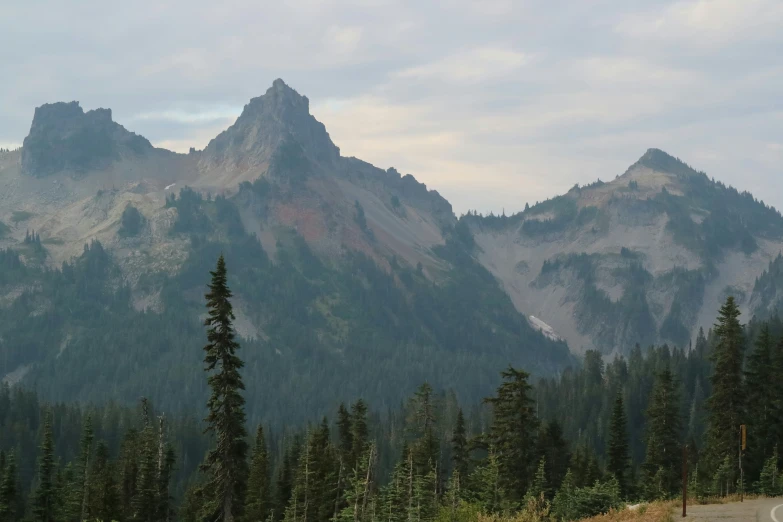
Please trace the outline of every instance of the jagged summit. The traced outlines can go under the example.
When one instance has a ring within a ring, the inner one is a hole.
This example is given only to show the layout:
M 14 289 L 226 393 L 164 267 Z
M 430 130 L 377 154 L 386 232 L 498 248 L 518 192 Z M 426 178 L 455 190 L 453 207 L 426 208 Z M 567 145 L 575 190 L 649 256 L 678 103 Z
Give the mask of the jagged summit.
M 154 149 L 149 141 L 143 137 L 127 130 L 121 125 L 113 121 L 111 109 L 101 108 L 85 112 L 76 100 L 68 103 L 61 102 L 43 105 L 36 108 L 29 135 L 24 140 L 21 160 L 23 172 L 40 178 L 61 171 L 83 172 L 107 167 L 113 162 L 123 157 L 143 155 Z
M 339 158 L 339 149 L 331 140 L 325 126 L 314 118 L 309 112 L 309 100 L 290 87 L 282 79 L 276 79 L 264 95 L 251 99 L 233 125 L 213 139 L 204 150 L 200 164 L 202 168 L 211 169 L 217 167 L 230 168 L 241 171 L 252 170 L 262 170 L 267 167 L 272 156 L 279 146 L 287 142 L 293 142 L 300 146 L 309 159 L 320 164 L 331 164 Z

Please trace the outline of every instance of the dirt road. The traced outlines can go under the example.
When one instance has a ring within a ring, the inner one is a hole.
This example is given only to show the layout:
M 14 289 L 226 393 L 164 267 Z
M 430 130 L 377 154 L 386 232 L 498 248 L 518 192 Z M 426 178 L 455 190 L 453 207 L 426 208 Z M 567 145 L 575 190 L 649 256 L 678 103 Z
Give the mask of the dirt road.
M 681 519 L 681 510 L 674 515 L 674 521 L 682 520 L 687 521 L 752 522 L 783 522 L 783 497 L 776 498 L 764 498 L 749 500 L 739 503 L 688 506 L 688 518 Z

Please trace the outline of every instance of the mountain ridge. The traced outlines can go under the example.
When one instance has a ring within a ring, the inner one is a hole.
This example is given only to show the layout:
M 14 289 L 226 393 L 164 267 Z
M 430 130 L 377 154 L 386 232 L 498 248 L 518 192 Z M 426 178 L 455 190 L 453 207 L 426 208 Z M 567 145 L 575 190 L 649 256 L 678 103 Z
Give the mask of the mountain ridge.
M 182 342 L 198 343 L 201 289 L 212 258 L 222 251 L 230 253 L 229 266 L 235 268 L 237 329 L 253 352 L 254 376 L 276 382 L 299 369 L 294 361 L 303 360 L 303 371 L 316 371 L 313 361 L 334 372 L 348 355 L 363 361 L 358 367 L 383 384 L 374 390 L 383 401 L 396 396 L 402 377 L 396 365 L 403 354 L 422 365 L 417 380 L 480 379 L 471 389 L 482 394 L 499 366 L 511 362 L 543 375 L 559 372 L 575 360 L 567 353 L 596 349 L 606 354 L 627 352 L 636 344 L 670 343 L 685 347 L 700 326 L 708 326 L 721 299 L 732 293 L 748 315 L 776 300 L 755 283 L 783 247 L 783 219 L 773 208 L 710 179 L 659 149 L 648 149 L 622 176 L 581 186 L 510 216 L 456 216 L 448 200 L 410 175 L 342 156 L 323 125 L 309 113 L 309 100 L 277 79 L 264 95 L 251 99 L 235 122 L 197 153 L 179 154 L 144 146 L 140 155 L 125 145 L 134 134 L 112 121 L 110 111 L 76 111 L 61 127 L 61 142 L 86 123 L 114 128 L 118 154 L 80 155 L 89 168 L 35 171 L 35 166 L 64 164 L 36 160 L 22 168 L 25 149 L 0 155 L 0 248 L 7 249 L 8 267 L 27 266 L 27 277 L 0 282 L 0 313 L 8 322 L 0 337 L 29 348 L 16 353 L 0 372 L 43 385 L 54 396 L 69 388 L 82 400 L 105 392 L 107 382 L 90 391 L 57 372 L 72 367 L 75 376 L 88 353 L 97 354 L 91 335 L 113 340 L 104 357 L 114 357 L 172 381 L 166 391 L 176 401 L 181 379 L 171 365 L 182 358 L 197 364 Z M 87 319 L 57 310 L 61 297 L 48 285 L 73 285 L 78 264 L 101 266 L 105 272 L 92 290 L 109 313 L 108 325 L 123 318 L 142 330 L 170 323 L 183 333 L 157 356 L 120 340 Z M 54 313 L 58 327 L 31 346 L 23 327 Z M 454 374 L 430 376 L 425 371 L 433 354 L 455 361 Z M 131 378 L 118 378 L 116 389 L 125 397 L 137 392 Z M 148 354 L 144 362 L 115 349 Z M 308 396 L 316 410 L 329 398 Z M 62 276 L 46 276 L 39 270 L 62 270 Z M 397 377 L 385 382 L 378 368 Z
M 559 196 L 507 217 L 466 215 L 463 219 L 471 226 L 479 248 L 477 258 L 499 279 L 521 313 L 539 318 L 570 343 L 572 350 L 598 349 L 604 352 L 625 351 L 637 343 L 644 345 L 668 342 L 680 346 L 689 344 L 700 327 L 709 327 L 718 307 L 727 295 L 734 295 L 745 314 L 751 316 L 758 311 L 755 280 L 783 248 L 783 218 L 778 211 L 749 195 L 709 179 L 706 175 L 658 149 L 651 149 L 615 180 L 578 186 Z
M 38 388 L 45 396 L 92 401 L 108 398 L 133 402 L 141 392 L 140 375 L 160 384 L 150 397 L 168 409 L 180 409 L 190 401 L 203 399 L 204 383 L 191 381 L 201 366 L 203 295 L 207 276 L 220 252 L 226 256 L 248 379 L 261 383 L 248 400 L 254 419 L 290 420 L 325 412 L 346 382 L 345 373 L 359 373 L 347 393 L 395 405 L 424 379 L 441 388 L 461 381 L 474 399 L 492 391 L 498 368 L 510 363 L 550 376 L 575 362 L 565 343 L 543 335 L 520 316 L 493 277 L 466 252 L 470 243 L 447 200 L 410 175 L 340 156 L 324 127 L 309 114 L 309 101 L 279 81 L 262 96 L 251 101 L 236 122 L 202 151 L 189 153 L 118 154 L 82 173 L 67 169 L 40 175 L 20 169 L 21 152 L 0 155 L 0 221 L 6 224 L 0 241 L 0 344 L 7 355 L 0 362 L 0 376 Z M 270 390 L 286 390 L 298 382 L 283 401 L 270 401 Z M 441 360 L 450 360 L 450 372 L 435 371 Z

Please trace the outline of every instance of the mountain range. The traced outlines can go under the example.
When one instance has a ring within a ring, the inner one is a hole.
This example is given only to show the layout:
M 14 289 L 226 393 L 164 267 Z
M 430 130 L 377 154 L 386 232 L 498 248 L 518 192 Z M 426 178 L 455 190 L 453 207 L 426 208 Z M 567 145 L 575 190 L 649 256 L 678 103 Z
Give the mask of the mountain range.
M 734 294 L 747 317 L 774 313 L 783 295 L 783 218 L 774 208 L 717 181 L 659 150 L 651 148 L 623 174 L 580 187 L 509 216 L 455 215 L 449 202 L 410 175 L 342 156 L 324 126 L 309 113 L 309 100 L 278 79 L 263 96 L 250 100 L 235 123 L 201 149 L 182 155 L 159 148 L 113 121 L 110 109 L 83 110 L 77 102 L 48 104 L 37 108 L 21 150 L 0 152 L 0 374 L 6 381 L 33 386 L 57 399 L 132 401 L 146 393 L 165 408 L 183 409 L 206 393 L 200 373 L 204 287 L 218 254 L 225 254 L 235 298 L 236 329 L 242 340 L 251 419 L 287 421 L 330 410 L 337 399 L 362 396 L 391 408 L 424 379 L 445 389 L 460 381 L 460 390 L 474 400 L 495 388 L 501 368 L 513 363 L 543 377 L 563 370 L 590 348 L 606 354 L 626 353 L 636 344 L 688 345 L 700 327 L 709 328 L 723 299 Z M 273 388 L 284 401 L 269 398 Z

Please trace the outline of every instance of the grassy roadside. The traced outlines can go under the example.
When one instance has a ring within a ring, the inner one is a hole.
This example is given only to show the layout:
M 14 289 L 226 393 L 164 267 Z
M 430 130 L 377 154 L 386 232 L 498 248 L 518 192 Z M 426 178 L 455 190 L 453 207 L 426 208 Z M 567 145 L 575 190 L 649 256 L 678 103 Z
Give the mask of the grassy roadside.
M 641 505 L 634 509 L 613 510 L 608 513 L 585 519 L 579 522 L 624 522 L 628 521 L 647 522 L 673 522 L 674 509 L 679 503 L 672 501 L 656 502 Z

